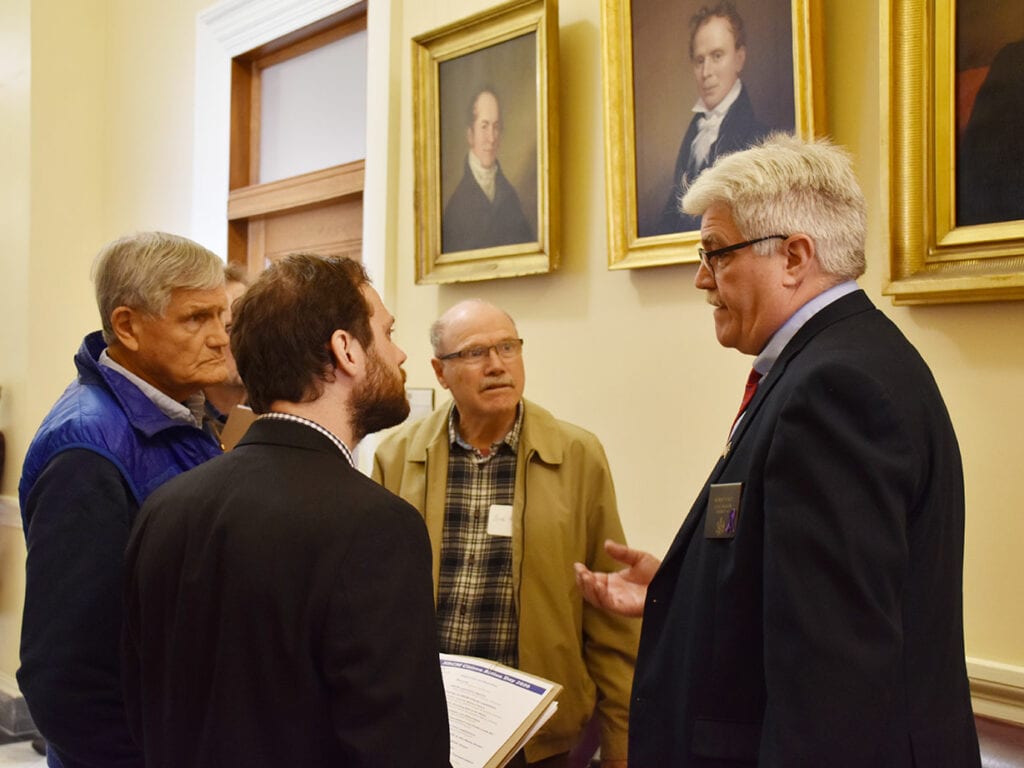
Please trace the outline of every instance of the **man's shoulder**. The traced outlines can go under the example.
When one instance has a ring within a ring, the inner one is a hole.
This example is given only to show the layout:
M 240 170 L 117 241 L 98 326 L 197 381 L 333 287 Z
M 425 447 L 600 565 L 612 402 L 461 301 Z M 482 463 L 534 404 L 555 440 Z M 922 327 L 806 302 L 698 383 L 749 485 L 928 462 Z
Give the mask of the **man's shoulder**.
M 769 127 L 758 121 L 745 84 L 738 97 L 728 110 L 720 128 L 720 141 L 724 142 L 722 147 L 722 151 L 734 151 L 746 148 L 764 138 L 770 131 Z
M 127 415 L 109 391 L 96 384 L 84 384 L 78 379 L 69 385 L 48 413 L 29 448 L 29 456 L 55 449 L 60 445 L 70 445 L 81 448 L 96 448 L 106 452 L 113 451 L 120 441 L 119 437 L 130 423 Z
M 446 431 L 450 404 L 437 408 L 427 416 L 414 420 L 408 421 L 396 427 L 383 437 L 377 449 L 378 455 L 419 448 L 423 450 L 431 443 Z
M 454 211 L 472 205 L 479 205 L 481 201 L 487 202 L 483 192 L 472 173 L 467 163 L 460 181 L 451 195 L 445 207 L 445 215 L 450 210 Z
M 604 451 L 600 439 L 591 431 L 574 423 L 556 417 L 550 411 L 535 403 L 524 399 L 524 411 L 523 438 L 525 447 L 536 450 L 545 459 L 551 461 L 570 461 L 589 456 L 600 457 L 604 462 Z

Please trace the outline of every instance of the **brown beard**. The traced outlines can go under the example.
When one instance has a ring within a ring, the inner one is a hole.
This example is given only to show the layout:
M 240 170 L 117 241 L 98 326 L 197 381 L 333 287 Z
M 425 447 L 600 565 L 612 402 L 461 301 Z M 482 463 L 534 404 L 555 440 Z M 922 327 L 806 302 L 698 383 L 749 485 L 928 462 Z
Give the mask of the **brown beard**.
M 402 422 L 408 416 L 410 409 L 404 386 L 404 372 L 391 368 L 380 357 L 372 346 L 368 351 L 368 374 L 364 383 L 353 393 L 351 423 L 354 441 L 358 443 L 367 435 Z

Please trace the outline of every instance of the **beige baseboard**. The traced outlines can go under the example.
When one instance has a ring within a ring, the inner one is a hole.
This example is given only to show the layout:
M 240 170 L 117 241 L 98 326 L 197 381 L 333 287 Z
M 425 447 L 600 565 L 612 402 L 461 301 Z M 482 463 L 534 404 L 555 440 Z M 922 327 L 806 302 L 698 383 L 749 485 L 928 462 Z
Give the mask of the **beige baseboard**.
M 967 664 L 974 710 L 975 714 L 1006 721 L 1024 724 L 1024 668 L 984 659 L 968 657 Z

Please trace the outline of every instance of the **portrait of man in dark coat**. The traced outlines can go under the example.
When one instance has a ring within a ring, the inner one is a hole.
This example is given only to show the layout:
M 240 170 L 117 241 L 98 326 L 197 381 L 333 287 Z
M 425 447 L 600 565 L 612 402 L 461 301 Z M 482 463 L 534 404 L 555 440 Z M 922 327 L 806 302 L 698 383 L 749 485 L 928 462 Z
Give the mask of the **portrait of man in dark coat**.
M 679 203 L 689 184 L 720 156 L 751 146 L 767 134 L 768 128 L 756 118 L 749 94 L 740 77 L 746 61 L 746 39 L 743 21 L 732 2 L 724 0 L 711 6 L 703 6 L 691 17 L 689 53 L 698 93 L 697 101 L 692 108 L 693 116 L 679 148 L 673 175 L 674 184 L 666 201 L 660 218 L 652 231 L 641 234 L 656 235 L 700 229 L 699 218 L 680 212 Z
M 500 100 L 494 88 L 485 85 L 473 93 L 466 115 L 466 137 L 468 148 L 461 180 L 445 206 L 442 221 L 442 252 L 471 250 L 534 241 L 536 235 L 524 216 L 519 196 L 503 172 L 498 159 L 502 128 Z

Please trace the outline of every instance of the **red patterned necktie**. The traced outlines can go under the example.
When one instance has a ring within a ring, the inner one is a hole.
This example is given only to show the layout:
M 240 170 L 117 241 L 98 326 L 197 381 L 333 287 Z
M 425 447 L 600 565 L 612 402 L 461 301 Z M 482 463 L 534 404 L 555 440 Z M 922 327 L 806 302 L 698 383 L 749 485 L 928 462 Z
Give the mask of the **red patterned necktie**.
M 763 375 L 754 369 L 750 371 L 745 387 L 743 398 L 736 416 L 730 429 L 730 435 L 740 417 L 755 394 L 758 384 Z

